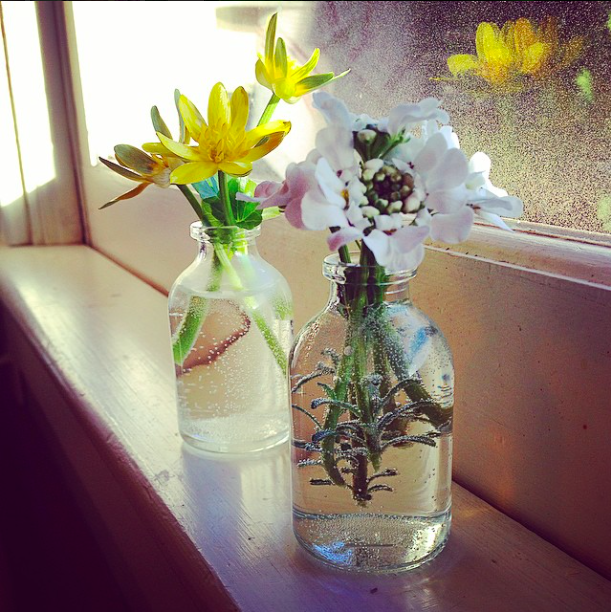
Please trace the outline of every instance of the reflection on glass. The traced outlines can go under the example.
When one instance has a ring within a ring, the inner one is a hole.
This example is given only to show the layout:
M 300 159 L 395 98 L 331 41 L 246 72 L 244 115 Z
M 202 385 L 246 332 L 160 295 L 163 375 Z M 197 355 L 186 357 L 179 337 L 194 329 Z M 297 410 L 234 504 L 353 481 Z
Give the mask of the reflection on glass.
M 2 7 L 5 26 L 13 96 L 16 112 L 18 135 L 21 152 L 26 192 L 31 192 L 55 178 L 55 167 L 39 38 L 34 2 L 3 2 Z M 22 195 L 18 167 L 17 170 L 8 169 L 9 187 L 1 186 L 3 195 L 0 199 L 3 203 L 9 203 Z M 3 128 L 8 121 L 10 126 L 6 132 L 2 130 L 1 134 L 14 134 L 11 121 L 8 93 L 3 83 L 0 95 L 0 119 Z M 10 168 L 18 164 L 16 151 L 7 140 L 3 139 L 3 148 L 7 143 L 9 150 L 0 153 L 4 157 L 8 153 L 12 160 L 8 162 Z

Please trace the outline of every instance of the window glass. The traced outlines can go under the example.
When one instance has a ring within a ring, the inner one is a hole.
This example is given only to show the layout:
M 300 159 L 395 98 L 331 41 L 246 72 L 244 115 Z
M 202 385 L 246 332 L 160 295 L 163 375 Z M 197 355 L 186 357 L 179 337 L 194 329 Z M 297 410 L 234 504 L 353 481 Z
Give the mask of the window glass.
M 26 192 L 31 192 L 55 178 L 54 160 L 38 30 L 34 2 L 2 2 L 2 13 L 11 83 Z M 7 73 L 3 71 L 0 78 L 0 134 L 6 134 L 0 154 L 0 163 L 4 170 L 0 194 L 0 201 L 6 206 L 22 195 L 21 181 L 19 173 L 19 161 L 17 156 Z M 3 60 L 2 70 L 6 65 Z
M 321 69 L 338 72 L 351 67 L 352 73 L 329 88 L 344 99 L 354 111 L 383 116 L 396 104 L 432 95 L 442 98 L 467 155 L 483 149 L 492 159 L 492 181 L 525 200 L 524 220 L 603 234 L 611 234 L 611 163 L 608 152 L 611 133 L 611 2 L 374 2 L 74 2 L 74 9 L 91 159 L 111 153 L 114 143 L 140 144 L 153 136 L 148 117 L 150 106 L 157 103 L 169 125 L 175 125 L 172 92 L 176 86 L 205 109 L 207 93 L 216 80 L 223 80 L 230 90 L 239 84 L 254 92 L 253 111 L 265 104 L 267 91 L 254 84 L 254 52 L 262 49 L 266 17 L 280 5 L 280 28 L 291 54 L 301 62 L 315 45 L 322 50 Z M 282 173 L 287 161 L 302 159 L 313 144 L 316 117 L 308 103 L 281 107 L 276 115 L 293 120 L 293 132 L 269 161 L 276 175 Z

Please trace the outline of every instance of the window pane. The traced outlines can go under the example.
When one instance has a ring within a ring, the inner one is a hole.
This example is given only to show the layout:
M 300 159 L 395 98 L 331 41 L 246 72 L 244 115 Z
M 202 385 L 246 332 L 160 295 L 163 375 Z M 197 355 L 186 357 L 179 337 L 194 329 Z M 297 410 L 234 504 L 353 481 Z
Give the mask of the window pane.
M 117 143 L 139 144 L 156 139 L 150 120 L 150 108 L 156 104 L 170 129 L 176 129 L 177 119 L 173 96 L 174 89 L 178 88 L 205 110 L 208 92 L 214 83 L 222 80 L 230 90 L 241 84 L 249 91 L 254 83 L 254 59 L 256 55 L 256 30 L 246 32 L 223 29 L 217 26 L 216 10 L 220 2 L 107 2 L 74 2 L 73 6 L 81 78 L 88 134 L 91 164 L 96 165 L 98 156 L 108 156 Z
M 13 95 L 16 112 L 18 134 L 21 151 L 25 184 L 28 193 L 45 184 L 55 178 L 55 167 L 42 63 L 38 30 L 34 2 L 2 2 L 2 7 Z M 0 92 L 1 115 L 0 120 L 4 126 L 8 120 L 7 111 L 10 107 L 6 89 Z M 11 179 L 10 193 L 6 193 L 2 200 L 10 202 L 16 193 L 17 182 Z M 7 143 L 10 149 L 9 176 L 14 176 L 10 166 L 14 166 L 17 160 L 12 143 Z M 12 124 L 9 131 L 3 132 L 14 136 Z M 21 190 L 20 184 L 18 196 Z
M 321 70 L 339 71 L 351 67 L 352 73 L 329 88 L 355 111 L 383 117 L 394 105 L 433 95 L 442 98 L 467 155 L 483 149 L 492 159 L 492 181 L 525 200 L 525 220 L 567 228 L 611 234 L 611 164 L 609 157 L 611 94 L 611 2 L 281 2 L 280 28 L 291 53 L 302 62 L 313 47 L 322 48 Z M 148 115 L 151 104 L 157 104 L 170 127 L 176 125 L 171 93 L 176 86 L 205 109 L 207 93 L 214 82 L 222 79 L 230 90 L 240 84 L 257 91 L 254 104 L 265 104 L 265 93 L 254 81 L 254 52 L 262 49 L 265 19 L 279 3 L 244 2 L 75 2 L 74 8 L 92 164 L 98 155 L 108 155 L 115 143 L 124 142 L 138 145 L 152 137 Z M 293 120 L 293 132 L 268 161 L 280 173 L 288 160 L 301 160 L 313 144 L 313 134 L 318 121 L 308 103 L 280 107 L 276 116 Z

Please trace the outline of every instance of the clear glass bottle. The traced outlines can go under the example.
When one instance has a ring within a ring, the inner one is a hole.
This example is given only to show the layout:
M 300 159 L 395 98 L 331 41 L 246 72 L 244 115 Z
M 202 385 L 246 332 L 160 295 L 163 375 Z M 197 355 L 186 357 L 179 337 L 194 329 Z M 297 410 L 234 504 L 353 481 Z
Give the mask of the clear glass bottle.
M 341 263 L 335 255 L 324 260 L 323 275 L 331 281 L 331 296 L 325 309 L 305 326 L 296 339 L 289 359 L 292 385 L 292 480 L 295 536 L 307 551 L 325 562 L 340 568 L 358 571 L 395 571 L 416 567 L 433 558 L 444 546 L 450 530 L 453 390 L 454 380 L 452 357 L 445 338 L 432 320 L 414 306 L 409 298 L 409 282 L 416 271 L 407 271 L 380 278 L 379 268 Z
M 234 227 L 208 228 L 198 222 L 191 225 L 191 235 L 198 243 L 198 253 L 194 262 L 178 277 L 171 290 L 169 298 L 169 310 L 177 388 L 178 421 L 181 435 L 188 444 L 206 451 L 238 453 L 257 451 L 282 443 L 288 436 L 287 354 L 292 340 L 292 303 L 290 291 L 284 277 L 258 254 L 255 241 L 260 229 L 244 230 Z

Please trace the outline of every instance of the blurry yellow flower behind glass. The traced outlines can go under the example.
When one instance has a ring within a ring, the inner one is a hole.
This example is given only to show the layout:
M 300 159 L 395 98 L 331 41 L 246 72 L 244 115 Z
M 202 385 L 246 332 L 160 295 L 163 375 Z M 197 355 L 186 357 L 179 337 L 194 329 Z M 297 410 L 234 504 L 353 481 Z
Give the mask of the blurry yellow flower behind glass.
M 281 37 L 276 40 L 277 13 L 270 18 L 266 31 L 265 54 L 258 59 L 255 68 L 257 81 L 263 86 L 271 90 L 276 97 L 290 103 L 296 103 L 300 97 L 325 85 L 345 75 L 348 71 L 342 73 L 336 76 L 332 73 L 311 75 L 319 60 L 319 48 L 315 49 L 310 58 L 304 65 L 300 66 L 287 54 L 285 42 Z
M 448 68 L 454 76 L 471 74 L 482 78 L 492 85 L 498 86 L 519 84 L 527 77 L 539 80 L 572 64 L 581 54 L 584 41 L 582 37 L 574 37 L 565 42 L 560 42 L 557 19 L 548 17 L 538 26 L 535 22 L 525 18 L 506 22 L 501 29 L 494 23 L 483 22 L 479 24 L 476 34 L 476 55 L 466 54 L 453 55 L 447 59 Z
M 251 172 L 253 162 L 265 156 L 279 145 L 290 129 L 290 122 L 284 121 L 268 122 L 246 132 L 249 109 L 248 95 L 241 86 L 236 89 L 230 99 L 222 83 L 217 83 L 211 90 L 208 106 L 208 119 L 207 123 L 195 105 L 184 96 L 180 96 L 179 109 L 191 138 L 197 143 L 194 147 L 172 140 L 160 131 L 156 132 L 164 148 L 169 153 L 177 156 L 186 162 L 172 171 L 171 182 L 179 184 L 195 183 L 211 177 L 219 170 L 233 176 L 245 176 Z M 145 150 L 150 150 L 160 145 L 145 145 Z

